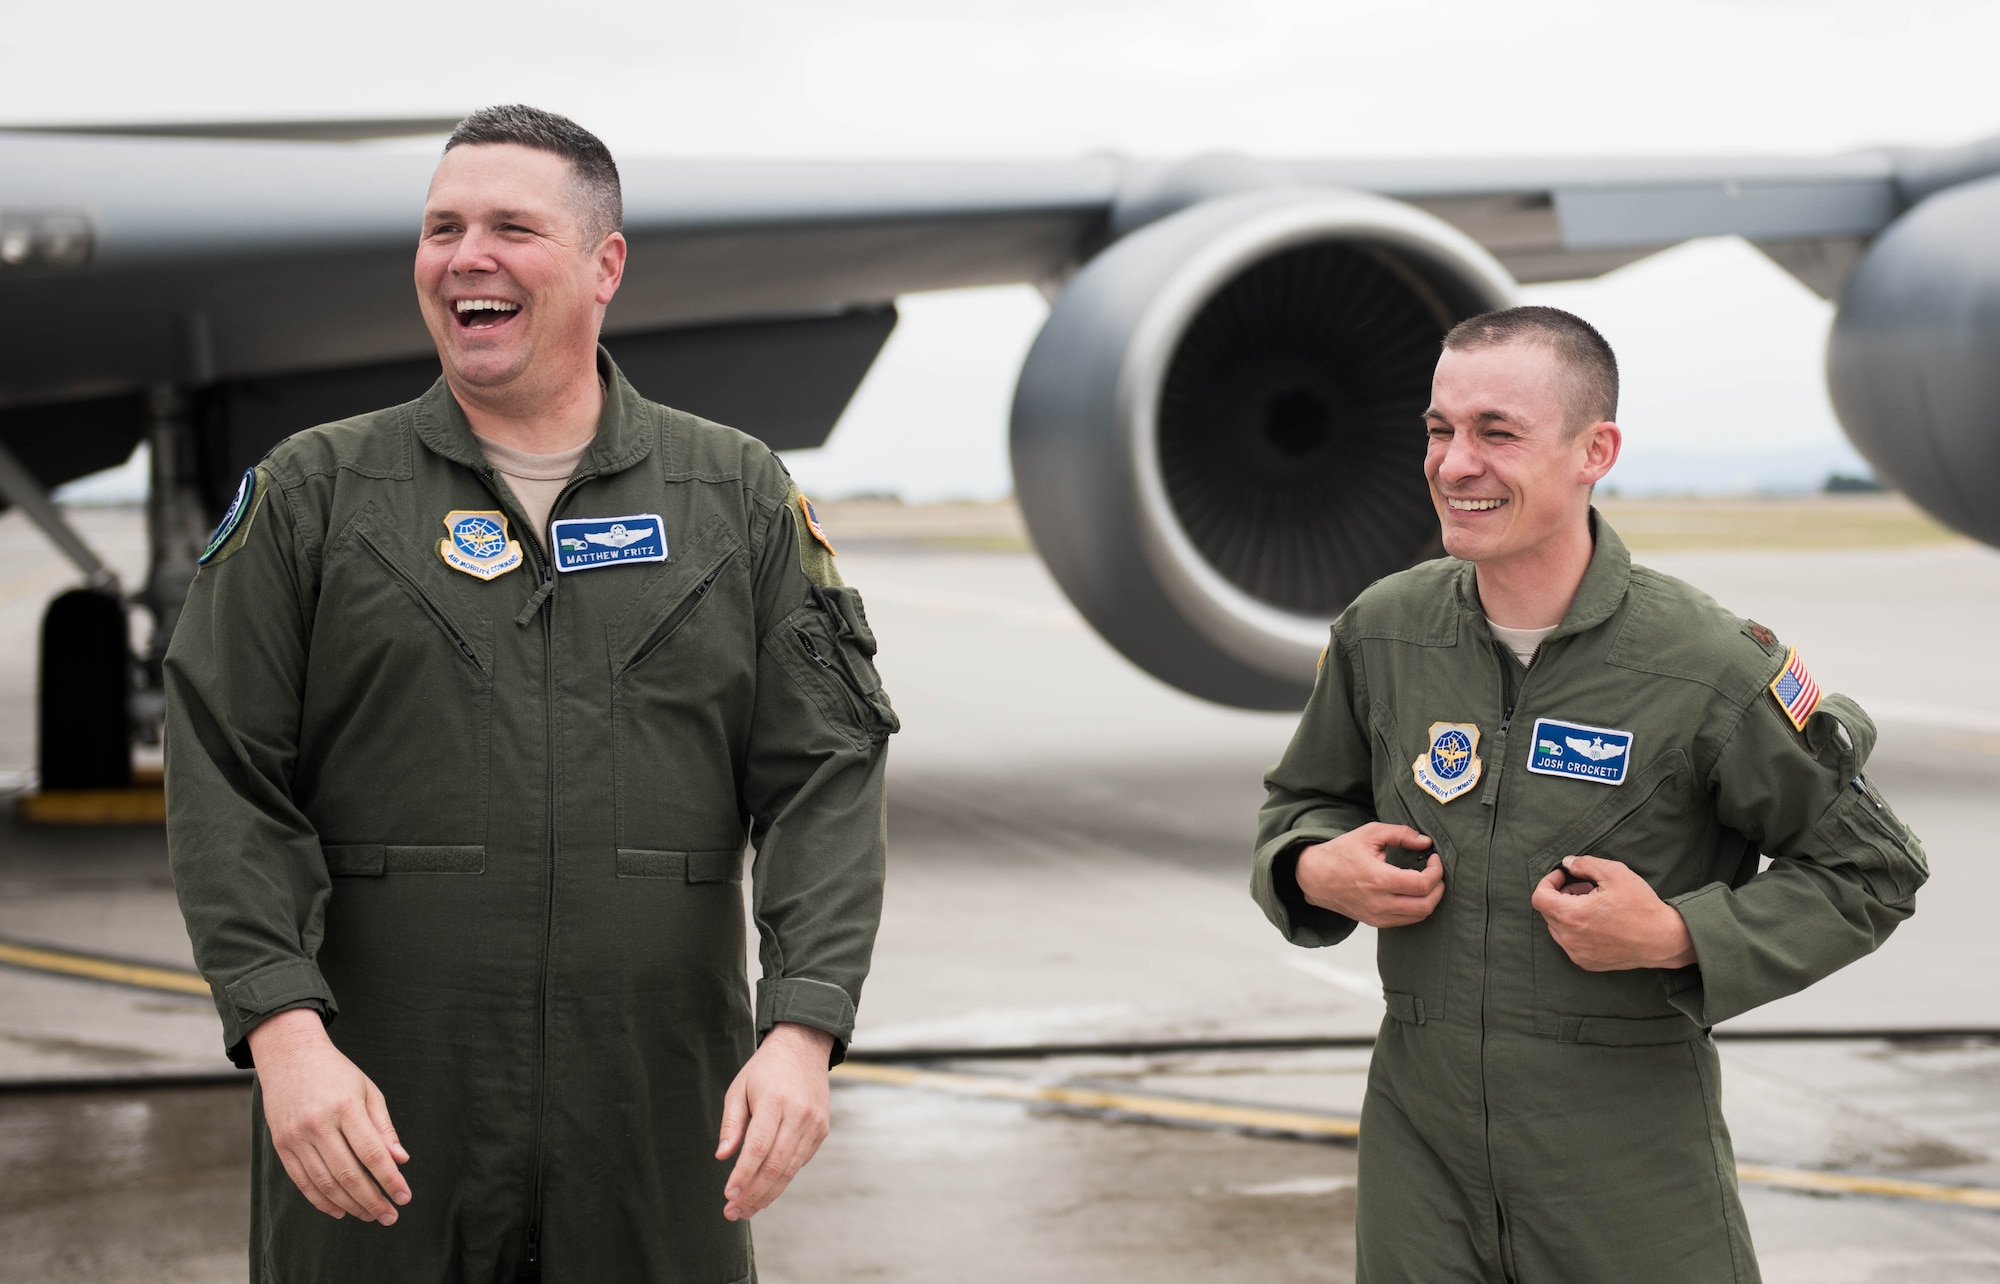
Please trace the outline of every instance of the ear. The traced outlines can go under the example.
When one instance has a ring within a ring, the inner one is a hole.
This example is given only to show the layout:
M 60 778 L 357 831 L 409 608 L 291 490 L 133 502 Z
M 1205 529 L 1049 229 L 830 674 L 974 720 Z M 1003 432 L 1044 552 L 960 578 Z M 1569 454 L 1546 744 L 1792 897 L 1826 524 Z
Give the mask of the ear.
M 1582 447 L 1578 481 L 1584 485 L 1594 485 L 1612 470 L 1622 450 L 1622 430 L 1613 422 L 1601 421 L 1592 425 L 1582 433 Z
M 594 300 L 601 305 L 609 305 L 621 284 L 628 251 L 627 243 L 621 232 L 613 232 L 606 237 L 596 251 L 597 287 Z

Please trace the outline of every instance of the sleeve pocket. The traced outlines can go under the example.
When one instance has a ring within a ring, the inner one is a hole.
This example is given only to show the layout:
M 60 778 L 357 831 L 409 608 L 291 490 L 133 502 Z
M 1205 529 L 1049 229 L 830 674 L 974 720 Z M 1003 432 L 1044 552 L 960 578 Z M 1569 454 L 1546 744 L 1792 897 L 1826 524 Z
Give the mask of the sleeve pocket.
M 1929 874 L 1926 858 L 1918 839 L 1869 786 L 1866 795 L 1851 786 L 1843 786 L 1836 801 L 1825 811 L 1815 829 L 1821 845 L 1818 861 L 1827 866 L 1847 865 L 1856 870 L 1876 898 L 1889 906 L 1907 906 Z
M 786 655 L 789 668 L 803 676 L 821 708 L 835 724 L 856 734 L 863 745 L 880 743 L 901 726 L 872 660 L 878 646 L 858 594 L 847 587 L 822 588 L 814 587 L 814 602 L 795 611 L 781 624 L 777 644 Z

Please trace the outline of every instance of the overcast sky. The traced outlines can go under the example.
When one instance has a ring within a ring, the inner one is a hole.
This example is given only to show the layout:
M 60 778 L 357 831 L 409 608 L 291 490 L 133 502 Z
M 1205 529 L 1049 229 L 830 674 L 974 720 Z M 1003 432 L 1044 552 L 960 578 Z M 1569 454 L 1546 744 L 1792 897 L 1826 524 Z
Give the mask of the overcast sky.
M 1804 0 L 1233 0 L 1223 3 L 1032 0 L 980 5 L 892 0 L 558 6 L 491 0 L 477 6 L 350 0 L 334 5 L 106 0 L 73 6 L 0 0 L 0 122 L 40 122 L 452 114 L 486 103 L 521 99 L 574 115 L 624 153 L 781 156 L 1064 156 L 1105 149 L 1168 157 L 1217 148 L 1282 155 L 1431 155 L 1821 153 L 1886 143 L 1946 145 L 2000 132 L 1990 56 L 2000 45 L 2000 4 L 1944 0 L 1809 3 Z M 1578 309 L 1604 327 L 1628 369 L 1626 486 L 1645 489 L 1646 475 L 1722 489 L 1846 457 L 1818 383 L 1827 308 L 1739 243 L 1693 245 L 1590 285 L 1542 287 L 1531 296 Z M 1015 364 L 1039 321 L 1040 301 L 1024 290 L 907 300 L 904 323 L 827 449 L 793 460 L 821 488 L 896 490 L 915 498 L 1005 491 L 1004 418 Z

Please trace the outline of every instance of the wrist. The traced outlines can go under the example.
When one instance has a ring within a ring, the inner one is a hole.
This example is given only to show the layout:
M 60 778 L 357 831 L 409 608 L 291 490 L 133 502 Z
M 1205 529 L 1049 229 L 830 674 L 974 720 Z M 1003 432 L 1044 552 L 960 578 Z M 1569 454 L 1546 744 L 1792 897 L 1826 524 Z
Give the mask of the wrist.
M 794 1022 L 777 1022 L 765 1036 L 765 1043 L 777 1042 L 814 1053 L 823 1058 L 830 1055 L 835 1041 L 833 1034 L 814 1027 Z
M 246 1038 L 254 1062 L 265 1063 L 284 1059 L 312 1046 L 329 1042 L 322 1019 L 316 1010 L 309 1008 L 293 1008 L 267 1017 L 247 1033 Z
M 1667 912 L 1666 918 L 1670 923 L 1664 921 L 1663 959 L 1657 966 L 1671 970 L 1695 965 L 1698 961 L 1691 935 L 1684 919 L 1672 906 L 1664 906 Z

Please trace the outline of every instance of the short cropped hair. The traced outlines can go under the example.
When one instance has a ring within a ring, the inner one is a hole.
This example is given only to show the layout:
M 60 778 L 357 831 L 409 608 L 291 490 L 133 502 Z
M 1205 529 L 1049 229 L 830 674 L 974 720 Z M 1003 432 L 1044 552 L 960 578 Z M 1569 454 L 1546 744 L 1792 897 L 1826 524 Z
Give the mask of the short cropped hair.
M 566 117 L 526 105 L 512 104 L 483 108 L 458 123 L 445 144 L 445 152 L 462 145 L 514 144 L 558 155 L 571 163 L 585 237 L 592 249 L 613 232 L 622 231 L 622 191 L 618 170 L 610 151 L 599 138 Z
M 1615 353 L 1597 329 L 1573 313 L 1547 306 L 1525 306 L 1479 314 L 1457 324 L 1443 338 L 1443 348 L 1456 351 L 1474 351 L 1517 343 L 1537 344 L 1553 354 L 1564 372 L 1571 434 L 1600 421 L 1615 420 L 1619 393 L 1619 375 Z

